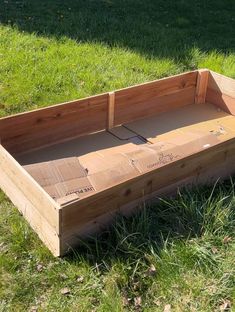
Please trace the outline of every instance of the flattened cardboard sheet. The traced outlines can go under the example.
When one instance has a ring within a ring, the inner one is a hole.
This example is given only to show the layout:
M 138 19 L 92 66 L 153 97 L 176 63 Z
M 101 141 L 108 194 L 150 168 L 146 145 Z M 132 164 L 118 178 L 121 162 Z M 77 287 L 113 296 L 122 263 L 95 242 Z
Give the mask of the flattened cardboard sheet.
M 42 149 L 24 156 L 23 162 L 32 164 L 23 166 L 41 186 L 58 202 L 62 204 L 91 195 L 99 191 L 123 182 L 144 173 L 158 168 L 210 147 L 235 135 L 235 118 L 209 104 L 192 104 L 174 111 L 130 123 L 127 129 L 124 125 L 116 127 L 106 132 L 105 131 L 89 135 Z
M 128 129 L 132 130 L 140 135 L 150 142 L 155 143 L 159 141 L 166 140 L 171 136 L 174 137 L 185 132 L 194 131 L 194 132 L 199 131 L 204 135 L 219 130 L 219 126 L 221 123 L 223 127 L 223 122 L 227 122 L 232 118 L 234 122 L 234 116 L 229 115 L 225 112 L 220 110 L 215 106 L 211 104 L 206 103 L 198 105 L 193 104 L 179 108 L 179 109 L 171 112 L 165 113 L 159 115 L 144 119 L 135 121 L 127 124 Z M 228 139 L 225 137 L 220 139 L 223 140 Z
M 81 165 L 77 157 L 71 157 L 47 162 L 32 164 L 24 166 L 24 167 L 28 172 L 45 190 L 52 198 L 57 199 L 61 197 L 67 196 L 73 193 L 80 197 L 88 196 L 86 195 L 95 192 L 95 190 L 87 177 L 87 172 L 85 168 Z
M 89 176 L 107 170 L 117 167 L 122 163 L 128 163 L 128 159 L 125 155 L 121 153 L 115 154 L 105 155 L 101 152 L 95 152 L 86 155 L 83 157 L 79 157 L 79 160 L 81 164 L 84 168 L 86 168 L 87 173 Z
M 139 171 L 135 168 L 130 160 L 122 155 L 117 155 L 123 157 L 123 161 L 122 161 L 115 165 L 109 167 L 109 168 L 105 169 L 102 171 L 94 173 L 89 175 L 89 179 L 97 191 L 110 187 L 127 180 L 133 178 L 139 174 Z
M 79 198 L 86 196 L 88 195 L 86 194 L 94 193 L 95 191 L 94 187 L 93 187 L 88 178 L 89 177 L 81 177 L 79 178 L 72 179 L 56 184 L 55 187 L 61 192 L 61 196 L 67 196 L 72 194 L 76 194 Z
M 174 161 L 178 160 L 212 146 L 219 143 L 218 139 L 215 135 L 211 134 L 207 135 L 201 135 L 192 133 L 188 133 L 174 138 L 169 138 L 169 141 L 165 142 L 163 141 L 148 145 L 147 144 L 135 152 L 127 153 L 127 157 L 131 159 L 132 163 L 137 169 L 140 173 L 144 173 L 161 167 L 165 165 Z

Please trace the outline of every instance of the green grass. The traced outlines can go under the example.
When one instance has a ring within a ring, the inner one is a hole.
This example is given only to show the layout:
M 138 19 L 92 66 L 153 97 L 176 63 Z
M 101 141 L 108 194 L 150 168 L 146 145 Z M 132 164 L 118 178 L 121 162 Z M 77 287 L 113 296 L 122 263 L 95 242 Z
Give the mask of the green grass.
M 231 303 L 230 311 L 235 311 L 235 209 L 234 182 L 230 181 L 209 188 L 185 190 L 174 199 L 162 200 L 151 207 L 146 207 L 142 212 L 127 220 L 120 217 L 114 226 L 97 238 L 88 242 L 63 259 L 54 259 L 6 197 L 0 192 L 0 311 L 30 311 L 34 308 L 40 311 L 163 311 L 167 304 L 171 304 L 171 311 L 220 311 L 224 302 Z M 0 0 L 0 116 L 57 103 L 107 91 L 193 69 L 206 67 L 235 78 L 235 2 L 231 0 L 186 1 L 152 0 L 110 0 L 26 1 Z M 64 296 L 60 290 L 69 287 L 70 293 Z

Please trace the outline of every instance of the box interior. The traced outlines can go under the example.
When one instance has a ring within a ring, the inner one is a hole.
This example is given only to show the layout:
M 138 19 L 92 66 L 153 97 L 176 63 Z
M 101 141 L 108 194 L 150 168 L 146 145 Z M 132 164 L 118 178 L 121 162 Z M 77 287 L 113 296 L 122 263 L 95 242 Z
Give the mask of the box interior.
M 15 158 L 46 191 L 49 195 L 62 205 L 68 202 L 89 196 L 97 192 L 125 181 L 173 161 L 203 150 L 231 138 L 235 137 L 235 117 L 210 103 L 198 104 L 193 103 L 170 111 L 121 125 L 108 130 L 98 132 L 80 137 L 22 154 L 16 155 Z

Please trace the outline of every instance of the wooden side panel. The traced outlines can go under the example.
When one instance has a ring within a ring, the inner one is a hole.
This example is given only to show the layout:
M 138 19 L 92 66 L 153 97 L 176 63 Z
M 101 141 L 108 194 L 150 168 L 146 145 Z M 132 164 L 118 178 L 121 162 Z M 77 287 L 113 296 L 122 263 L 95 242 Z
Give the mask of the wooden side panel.
M 102 95 L 96 96 L 50 107 L 12 116 L 0 119 L 0 134 L 1 144 L 12 153 L 21 153 L 28 150 L 48 145 L 71 138 L 97 131 L 105 129 L 107 124 L 108 93 Z
M 203 69 L 198 71 L 197 82 L 196 88 L 195 101 L 196 104 L 201 104 L 205 103 L 207 87 L 208 83 L 209 70 L 205 69 Z
M 70 245 L 76 244 L 78 235 L 83 235 L 88 227 L 89 233 L 93 223 L 93 228 L 99 228 L 99 218 L 108 213 L 112 213 L 127 204 L 137 200 L 139 201 L 149 195 L 152 196 L 156 192 L 173 185 L 174 186 L 191 182 L 196 183 L 201 182 L 212 181 L 220 177 L 225 177 L 235 173 L 235 140 L 233 139 L 200 152 L 157 169 L 99 193 L 96 194 L 91 197 L 70 204 L 62 207 L 62 252 L 65 252 L 66 248 Z M 113 219 L 111 215 L 109 219 Z
M 30 202 L 41 215 L 44 219 L 45 218 L 50 225 L 56 232 L 58 235 L 60 232 L 60 227 L 58 215 L 59 206 L 53 200 L 37 183 L 18 163 L 4 148 L 1 144 L 0 146 L 0 168 L 1 172 L 5 174 L 12 182 L 14 188 L 9 190 L 10 194 L 15 191 L 19 190 L 23 194 L 22 201 L 24 203 L 24 196 Z M 4 189 L 8 194 L 7 185 L 3 185 Z M 20 198 L 17 198 L 18 202 L 20 202 Z
M 235 115 L 235 80 L 216 73 L 210 71 L 209 75 L 207 92 L 206 97 L 206 101 L 216 105 L 218 106 L 225 111 L 233 115 Z
M 115 108 L 114 125 L 117 125 L 153 115 L 164 112 L 186 105 L 194 103 L 195 92 L 197 76 L 197 71 L 171 77 L 136 86 L 117 91 L 115 93 Z
M 38 235 L 39 237 L 50 250 L 54 256 L 60 256 L 60 240 L 58 235 L 55 230 L 39 212 L 25 196 L 15 185 L 0 167 L 0 186 L 1 188 L 11 200 Z
M 0 140 L 2 145 L 13 154 L 23 153 L 28 151 L 70 139 L 79 136 L 113 127 L 114 126 L 120 124 L 171 110 L 194 102 L 197 76 L 197 71 L 187 73 L 155 81 L 109 93 L 58 105 L 0 119 Z

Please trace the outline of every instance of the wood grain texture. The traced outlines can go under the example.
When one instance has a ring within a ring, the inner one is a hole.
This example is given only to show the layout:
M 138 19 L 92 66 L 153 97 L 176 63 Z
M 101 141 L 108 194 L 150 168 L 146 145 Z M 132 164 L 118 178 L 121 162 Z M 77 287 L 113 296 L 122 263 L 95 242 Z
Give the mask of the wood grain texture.
M 11 200 L 18 209 L 23 216 L 28 222 L 36 233 L 37 233 L 39 237 L 43 242 L 50 250 L 54 256 L 60 256 L 61 253 L 60 248 L 60 239 L 58 235 L 55 230 L 41 214 L 28 199 L 20 189 L 16 187 L 14 183 L 0 167 L 0 186 L 1 188 Z
M 0 136 L 1 144 L 11 152 L 15 154 L 27 151 L 28 150 L 56 143 L 70 138 L 87 134 L 93 132 L 102 130 L 106 128 L 107 120 L 107 112 L 108 94 L 104 94 L 85 99 L 57 105 L 12 116 L 0 119 Z
M 139 102 L 137 101 L 130 103 L 128 101 L 126 105 L 122 104 L 118 105 L 116 101 L 116 111 L 114 124 L 117 125 L 123 124 L 140 119 L 143 119 L 150 116 L 155 115 L 176 109 L 180 107 L 188 105 L 194 103 L 195 91 L 195 87 L 191 87 L 165 96 L 149 98 L 146 102 L 144 100 Z
M 115 92 L 115 111 L 114 124 L 117 125 L 135 120 L 171 110 L 182 106 L 194 103 L 195 91 L 196 85 L 197 71 L 188 73 L 167 78 L 136 86 L 121 90 Z
M 224 94 L 230 97 L 235 98 L 235 80 L 233 79 L 217 73 L 210 71 L 209 75 L 208 84 L 208 88 L 214 90 L 215 92 Z
M 6 151 L 2 145 L 0 145 L 0 168 L 3 173 L 11 180 L 14 185 L 14 190 L 19 190 L 24 196 L 38 211 L 47 221 L 50 225 L 56 232 L 58 235 L 60 232 L 60 226 L 58 216 L 59 205 L 47 194 L 27 172 L 27 171 L 23 169 L 17 161 Z M 20 198 L 18 198 L 18 202 L 20 202 Z M 3 187 L 6 189 L 7 186 Z M 21 199 L 24 201 L 24 198 Z
M 209 75 L 207 92 L 206 96 L 206 100 L 211 102 L 219 107 L 223 110 L 233 115 L 235 115 L 235 80 L 216 73 L 211 71 L 210 71 Z
M 196 153 L 183 159 L 176 161 L 165 166 L 149 172 L 133 179 L 98 193 L 92 196 L 62 207 L 62 244 L 68 245 L 74 238 L 74 235 L 79 235 L 79 230 L 84 231 L 84 224 L 89 223 L 107 212 L 118 211 L 120 207 L 138 199 L 142 198 L 166 187 L 174 184 L 189 178 L 196 183 L 199 177 L 203 181 L 207 180 L 206 172 L 212 169 L 212 174 L 208 177 L 212 180 L 218 178 L 217 169 L 218 167 L 219 177 L 224 171 L 224 176 L 235 173 L 235 140 L 232 139 L 214 146 L 199 153 Z M 224 165 L 222 173 L 220 169 Z M 232 161 L 227 161 L 232 159 Z
M 207 91 L 206 100 L 215 105 L 226 112 L 235 116 L 235 98 L 232 98 L 231 96 L 215 91 L 214 89 L 208 88 Z
M 195 103 L 197 104 L 201 104 L 205 103 L 207 87 L 208 83 L 209 71 L 210 70 L 204 69 L 198 71 L 197 80 L 196 90 L 195 97 Z

